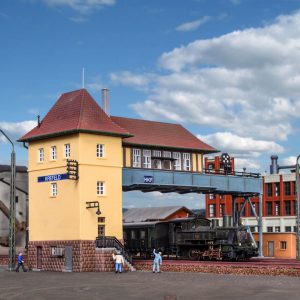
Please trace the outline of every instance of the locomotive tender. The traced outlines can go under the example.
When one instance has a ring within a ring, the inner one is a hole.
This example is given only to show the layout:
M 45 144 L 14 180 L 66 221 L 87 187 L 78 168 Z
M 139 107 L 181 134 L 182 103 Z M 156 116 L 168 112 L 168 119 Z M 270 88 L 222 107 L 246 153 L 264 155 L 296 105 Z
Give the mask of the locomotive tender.
M 191 217 L 189 218 L 184 218 L 167 221 L 144 222 L 134 223 L 123 223 L 125 249 L 135 256 L 139 256 L 145 258 L 149 258 L 154 248 L 159 249 L 166 255 L 176 255 L 176 257 L 198 260 L 214 259 L 219 260 L 234 260 L 247 259 L 258 255 L 258 249 L 255 241 L 248 226 L 241 225 L 237 227 L 231 225 L 225 218 L 223 222 L 223 227 L 216 226 L 216 224 L 207 219 L 200 217 Z

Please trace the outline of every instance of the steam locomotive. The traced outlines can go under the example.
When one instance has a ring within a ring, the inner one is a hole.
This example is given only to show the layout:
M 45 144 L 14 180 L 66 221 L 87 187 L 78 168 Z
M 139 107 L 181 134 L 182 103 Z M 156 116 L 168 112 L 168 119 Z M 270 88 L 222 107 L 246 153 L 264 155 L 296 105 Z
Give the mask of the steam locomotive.
M 154 248 L 159 249 L 164 254 L 194 260 L 238 260 L 247 259 L 258 255 L 258 249 L 255 241 L 248 226 L 231 226 L 229 222 L 223 222 L 224 226 L 220 227 L 216 223 L 201 217 L 191 217 L 165 221 L 146 222 L 134 223 L 123 223 L 125 249 L 130 252 L 133 256 L 138 256 L 144 258 L 149 258 Z

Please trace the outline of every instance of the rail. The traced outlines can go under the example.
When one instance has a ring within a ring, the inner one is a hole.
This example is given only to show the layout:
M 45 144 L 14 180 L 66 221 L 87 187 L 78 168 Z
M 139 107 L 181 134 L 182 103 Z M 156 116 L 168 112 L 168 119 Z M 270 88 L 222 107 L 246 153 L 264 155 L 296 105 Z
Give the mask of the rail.
M 205 174 L 211 174 L 222 175 L 226 175 L 230 176 L 230 175 L 243 177 L 260 178 L 262 174 L 258 173 L 245 172 L 235 171 L 217 170 L 209 169 L 205 169 L 203 170 Z
M 126 260 L 131 264 L 132 264 L 132 255 L 127 252 L 122 244 L 116 237 L 112 236 L 104 236 L 102 237 L 97 237 L 96 240 L 96 247 L 99 248 L 115 248 L 120 251 Z

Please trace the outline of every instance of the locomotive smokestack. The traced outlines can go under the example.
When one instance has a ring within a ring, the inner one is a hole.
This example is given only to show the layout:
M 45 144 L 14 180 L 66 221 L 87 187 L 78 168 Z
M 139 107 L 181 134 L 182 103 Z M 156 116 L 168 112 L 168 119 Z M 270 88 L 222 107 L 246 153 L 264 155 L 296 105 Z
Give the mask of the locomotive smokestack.
M 109 89 L 105 88 L 103 88 L 102 91 L 102 106 L 105 113 L 109 116 L 110 116 L 109 109 Z
M 271 174 L 278 174 L 279 167 L 278 164 L 278 156 L 276 155 L 272 155 L 271 158 L 270 173 Z

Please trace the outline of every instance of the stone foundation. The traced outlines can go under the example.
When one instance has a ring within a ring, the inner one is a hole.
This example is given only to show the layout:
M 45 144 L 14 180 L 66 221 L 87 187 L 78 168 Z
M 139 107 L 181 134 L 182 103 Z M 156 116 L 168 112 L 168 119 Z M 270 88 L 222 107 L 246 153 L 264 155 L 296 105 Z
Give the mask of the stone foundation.
M 52 246 L 64 248 L 67 246 L 72 246 L 72 272 L 112 272 L 114 269 L 114 263 L 112 256 L 114 249 L 110 248 L 96 248 L 95 241 L 89 240 L 73 240 L 71 241 L 37 241 L 29 242 L 28 249 L 28 265 L 30 269 L 40 269 L 44 271 L 59 271 L 57 272 L 65 271 L 65 255 L 59 257 L 51 255 L 51 248 Z M 42 247 L 41 256 L 41 266 L 37 266 L 37 247 Z M 125 271 L 129 268 L 125 265 L 124 267 Z

